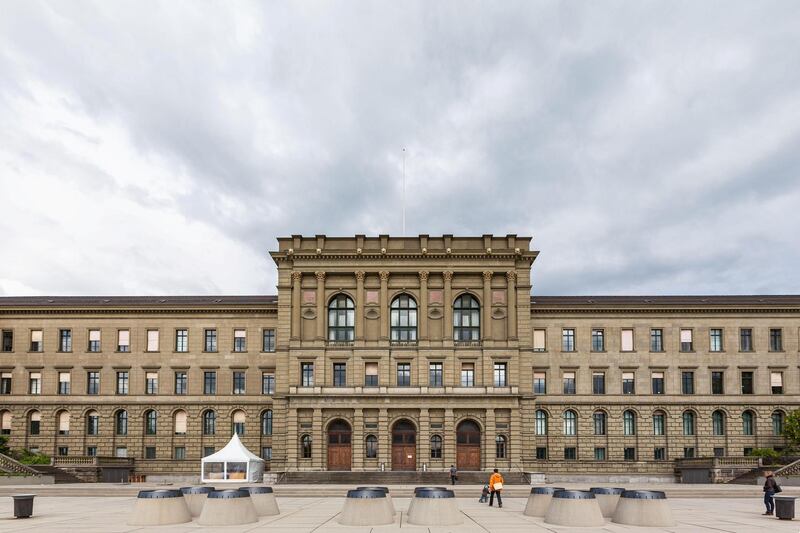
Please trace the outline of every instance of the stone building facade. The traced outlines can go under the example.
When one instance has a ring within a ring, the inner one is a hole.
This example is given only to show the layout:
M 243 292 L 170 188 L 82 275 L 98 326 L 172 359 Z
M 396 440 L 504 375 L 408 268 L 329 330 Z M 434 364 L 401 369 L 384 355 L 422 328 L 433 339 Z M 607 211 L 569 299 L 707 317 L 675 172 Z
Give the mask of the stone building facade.
M 0 297 L 0 428 L 12 446 L 54 455 L 135 457 L 136 472 L 147 474 L 196 473 L 199 458 L 223 446 L 235 430 L 250 449 L 263 455 L 273 471 L 368 470 L 444 470 L 454 463 L 462 470 L 507 470 L 672 473 L 674 458 L 720 455 L 739 456 L 754 448 L 785 446 L 780 433 L 785 416 L 800 405 L 800 296 L 620 297 L 532 296 L 531 266 L 539 253 L 530 249 L 531 238 L 514 236 L 297 237 L 278 238 L 278 249 L 271 254 L 278 271 L 277 296 L 240 297 Z

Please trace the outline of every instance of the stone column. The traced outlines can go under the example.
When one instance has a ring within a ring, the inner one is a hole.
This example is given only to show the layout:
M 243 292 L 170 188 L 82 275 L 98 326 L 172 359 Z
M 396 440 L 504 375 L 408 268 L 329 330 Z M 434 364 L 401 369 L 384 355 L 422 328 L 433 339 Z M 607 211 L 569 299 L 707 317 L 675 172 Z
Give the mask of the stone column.
M 388 409 L 379 409 L 378 428 L 378 437 L 379 441 L 378 458 L 378 467 L 380 470 L 380 464 L 384 462 L 386 471 L 391 471 L 391 428 L 389 427 L 388 414 Z
M 301 292 L 302 272 L 296 271 L 291 272 L 292 286 L 293 284 L 292 293 L 291 326 L 291 339 L 299 339 L 301 336 L 300 326 L 301 316 Z
M 519 405 L 517 408 L 511 409 L 510 423 L 509 424 L 507 445 L 510 459 L 512 465 L 523 465 L 523 460 L 524 446 L 530 446 L 530 441 L 526 441 L 523 436 L 524 434 L 522 424 L 522 409 Z M 535 450 L 529 453 L 528 456 L 535 455 Z M 516 435 L 517 439 L 512 438 Z
M 482 310 L 483 310 L 481 319 L 483 323 L 481 338 L 485 340 L 491 339 L 492 335 L 491 334 L 491 284 L 493 275 L 493 271 L 483 271 L 483 303 Z
M 452 290 L 451 284 L 453 275 L 453 271 L 443 271 L 444 287 L 444 299 L 443 303 L 444 311 L 444 341 L 451 343 L 453 342 L 453 313 Z
M 445 413 L 443 427 L 443 454 L 444 466 L 447 470 L 451 464 L 456 465 L 457 460 L 456 457 L 456 428 L 453 409 L 445 409 Z
M 355 308 L 356 306 L 355 335 L 356 340 L 360 341 L 364 339 L 364 286 L 365 272 L 361 271 L 356 271 L 355 273 L 357 284 Z
M 312 446 L 312 468 L 315 470 L 327 470 L 327 443 L 326 434 L 323 426 L 322 409 L 316 408 L 313 413 Z
M 325 334 L 324 328 L 325 320 L 325 281 L 326 273 L 323 271 L 319 271 L 315 273 L 317 281 L 317 292 L 316 296 L 317 304 L 316 333 L 316 338 L 319 340 L 325 340 Z
M 286 437 L 285 441 L 286 448 L 285 453 L 286 461 L 285 465 L 287 470 L 297 470 L 298 466 L 299 439 L 300 435 L 298 432 L 298 416 L 296 408 L 291 408 L 287 410 L 286 429 Z M 273 448 L 273 454 L 277 451 Z M 275 435 L 272 440 L 275 441 Z
M 495 438 L 497 434 L 494 408 L 487 408 L 486 411 L 485 424 L 482 441 L 483 441 L 482 449 L 483 453 L 483 468 L 493 468 L 496 461 L 495 454 Z
M 363 408 L 355 408 L 353 416 L 352 438 L 351 441 L 353 471 L 364 471 L 365 447 L 365 440 L 363 416 Z
M 389 313 L 388 290 L 389 271 L 379 271 L 380 283 L 380 339 L 386 341 L 389 339 Z
M 418 308 L 419 314 L 418 312 L 417 321 L 420 340 L 428 340 L 428 326 L 427 313 L 428 305 L 427 286 L 429 273 L 426 271 L 419 271 L 420 285 L 420 300 Z
M 516 296 L 516 274 L 513 270 L 506 273 L 507 281 L 507 308 L 508 326 L 507 335 L 509 339 L 517 339 L 517 319 Z
M 428 408 L 421 408 L 419 417 L 418 440 L 418 468 L 421 469 L 423 463 L 427 463 L 429 468 L 431 463 L 430 452 L 430 438 L 431 436 L 429 411 Z

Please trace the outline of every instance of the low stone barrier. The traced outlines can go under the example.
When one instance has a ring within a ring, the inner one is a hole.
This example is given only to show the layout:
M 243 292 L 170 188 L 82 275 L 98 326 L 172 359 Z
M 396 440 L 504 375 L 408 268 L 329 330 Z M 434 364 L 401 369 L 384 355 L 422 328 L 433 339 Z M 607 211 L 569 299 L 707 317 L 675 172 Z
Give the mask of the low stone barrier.
M 253 523 L 258 521 L 258 515 L 248 491 L 236 489 L 229 489 L 209 492 L 201 513 L 197 521 L 198 525 L 211 526 L 241 525 Z
M 208 494 L 216 490 L 214 487 L 202 486 L 195 487 L 181 487 L 180 490 L 183 495 L 190 513 L 192 517 L 198 517 L 201 513 Z
M 613 522 L 627 525 L 667 527 L 675 524 L 665 493 L 661 491 L 630 490 L 622 492 L 613 517 Z
M 408 522 L 413 525 L 436 526 L 458 525 L 463 523 L 463 517 L 458 508 L 453 490 L 446 490 L 428 489 L 415 489 L 415 494 L 408 511 Z
M 388 487 L 382 486 L 375 486 L 371 487 L 367 486 L 360 486 L 355 488 L 358 490 L 381 490 L 385 493 L 386 497 L 386 502 L 387 506 L 392 514 L 393 515 L 397 512 L 393 504 L 393 500 L 389 491 Z
M 338 521 L 341 525 L 356 526 L 372 526 L 385 525 L 394 523 L 394 514 L 387 505 L 386 494 L 383 490 L 372 489 L 348 490 Z
M 526 505 L 523 515 L 539 517 L 544 517 L 551 502 L 553 493 L 557 491 L 566 490 L 562 487 L 535 487 L 531 489 Z
M 609 518 L 613 517 L 621 494 L 626 490 L 624 488 L 614 487 L 593 487 L 589 489 L 595 496 L 598 501 L 603 517 Z
M 245 490 L 249 492 L 258 516 L 272 516 L 280 514 L 279 508 L 273 491 L 272 487 L 262 486 L 255 486 L 251 487 L 241 487 L 240 490 Z
M 147 490 L 139 492 L 132 516 L 128 519 L 128 525 L 143 526 L 172 525 L 190 522 L 191 516 L 185 500 L 180 490 Z
M 595 495 L 588 491 L 572 490 L 563 490 L 554 493 L 544 519 L 545 523 L 567 526 L 580 527 L 595 527 L 604 526 L 605 522 Z

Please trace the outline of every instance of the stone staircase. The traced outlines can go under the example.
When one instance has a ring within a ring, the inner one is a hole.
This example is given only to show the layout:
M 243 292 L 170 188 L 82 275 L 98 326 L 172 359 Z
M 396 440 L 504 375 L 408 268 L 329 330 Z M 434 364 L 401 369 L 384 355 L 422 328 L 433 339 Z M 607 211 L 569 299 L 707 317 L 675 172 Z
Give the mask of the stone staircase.
M 363 472 L 349 471 L 312 471 L 307 472 L 288 472 L 277 474 L 277 484 L 329 484 L 352 485 L 450 485 L 449 472 L 395 471 L 388 471 L 384 472 L 376 471 Z M 481 485 L 488 482 L 490 472 L 476 471 L 458 471 L 458 484 Z M 506 485 L 529 485 L 530 481 L 523 472 L 502 472 Z
M 785 477 L 800 476 L 800 459 L 793 462 L 780 468 L 774 469 L 774 477 Z
M 0 453 L 0 470 L 10 474 L 16 474 L 36 476 L 41 473 L 31 467 L 20 462 L 4 454 Z
M 53 476 L 55 484 L 74 483 L 81 483 L 85 481 L 72 474 L 61 469 L 61 468 L 51 465 L 32 465 L 34 472 L 38 475 L 46 475 Z

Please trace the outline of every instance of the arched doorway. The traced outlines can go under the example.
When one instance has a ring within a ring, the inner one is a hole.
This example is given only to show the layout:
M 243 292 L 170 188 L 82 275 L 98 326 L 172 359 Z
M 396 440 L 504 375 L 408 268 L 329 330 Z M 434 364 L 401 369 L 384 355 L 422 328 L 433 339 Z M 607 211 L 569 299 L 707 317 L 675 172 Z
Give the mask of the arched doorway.
M 392 470 L 416 470 L 416 428 L 413 423 L 405 419 L 400 419 L 392 426 Z
M 481 469 L 481 451 L 480 447 L 481 439 L 481 432 L 480 428 L 476 422 L 472 420 L 464 420 L 457 427 L 457 469 L 467 471 L 476 471 Z
M 349 471 L 351 468 L 352 446 L 351 447 L 352 433 L 351 426 L 344 420 L 339 419 L 331 422 L 328 427 L 328 452 L 327 466 L 328 470 Z

